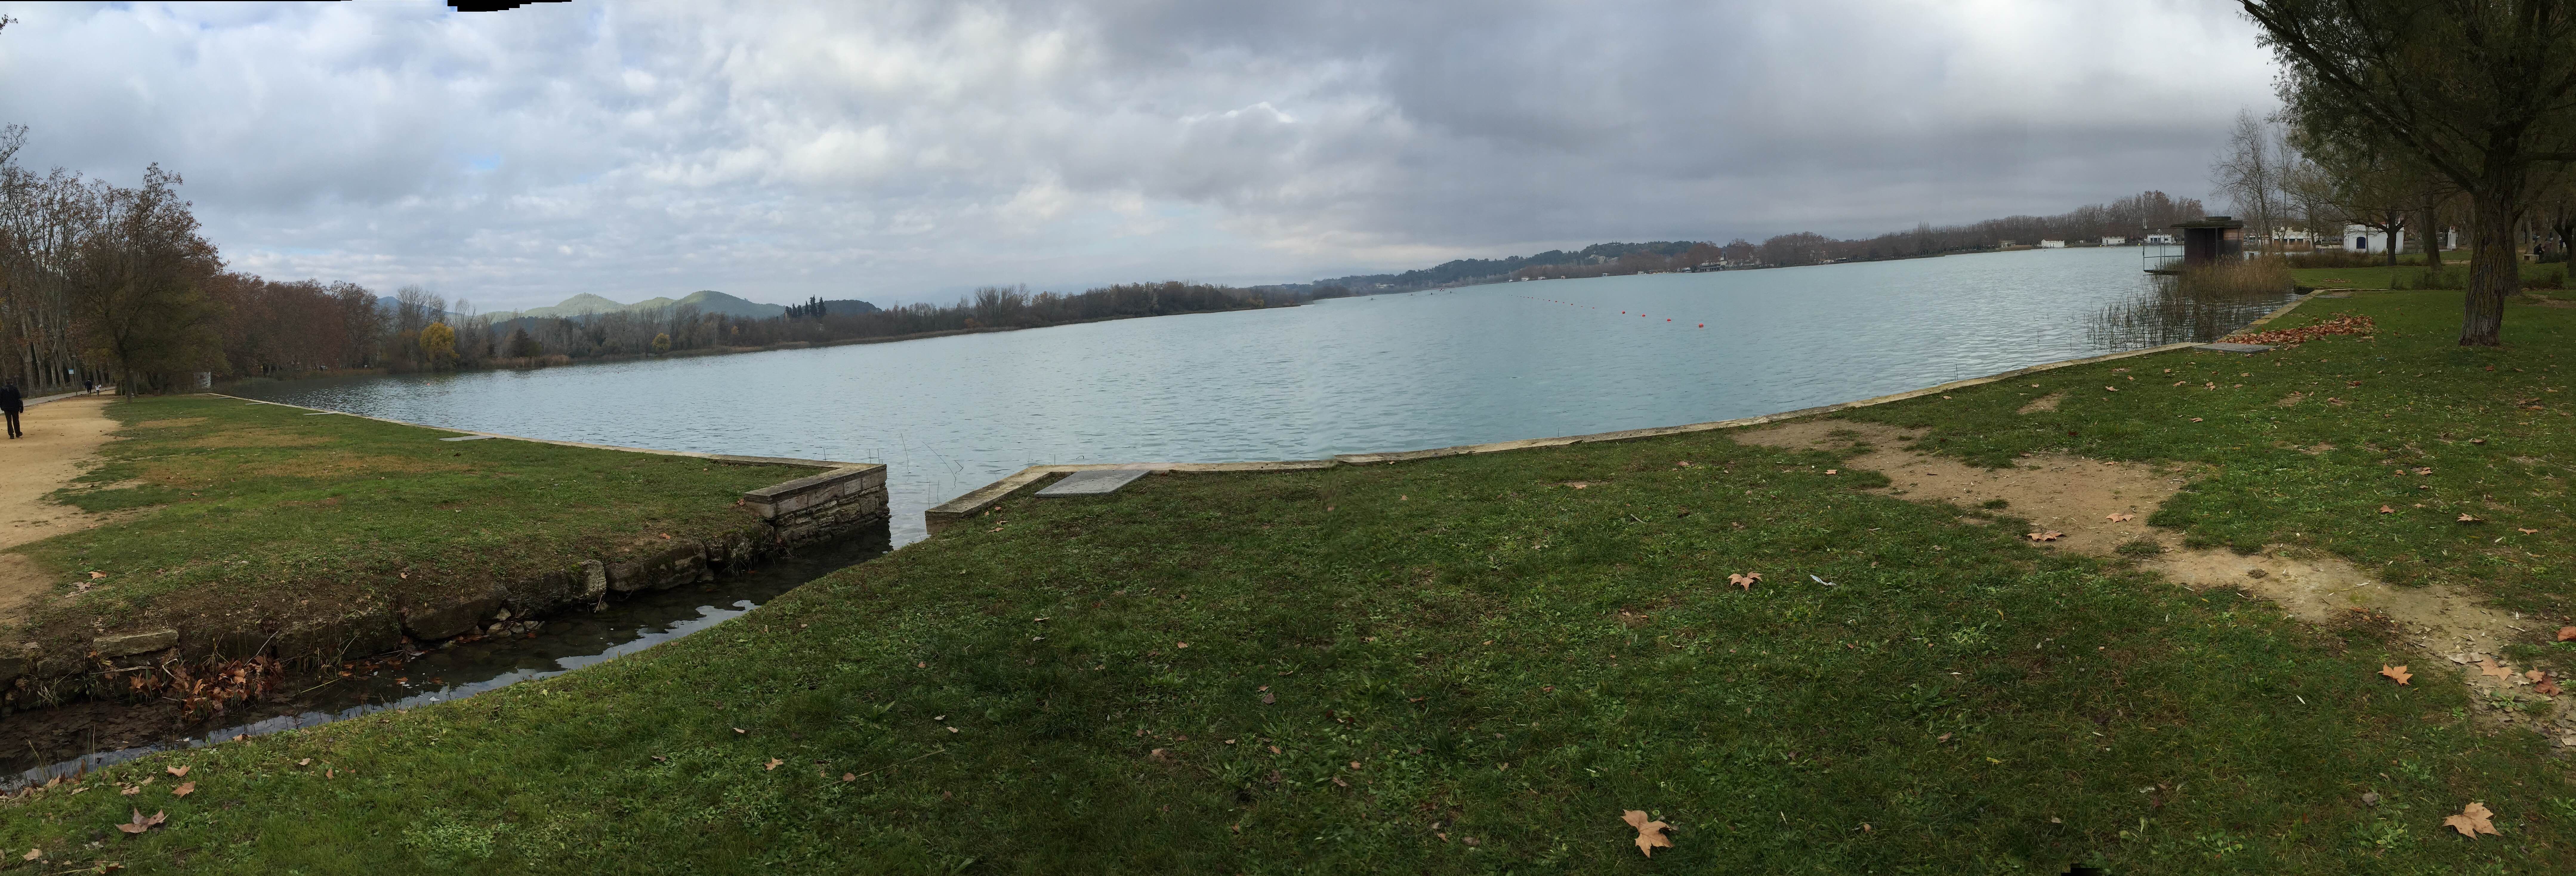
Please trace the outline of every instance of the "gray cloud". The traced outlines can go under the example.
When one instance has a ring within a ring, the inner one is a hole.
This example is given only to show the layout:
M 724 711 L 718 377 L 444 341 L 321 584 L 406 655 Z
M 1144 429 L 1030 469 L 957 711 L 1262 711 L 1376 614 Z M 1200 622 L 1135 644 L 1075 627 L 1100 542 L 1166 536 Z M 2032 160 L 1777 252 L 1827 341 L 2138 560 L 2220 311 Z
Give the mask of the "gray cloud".
M 24 160 L 128 182 L 154 160 L 183 174 L 209 232 L 237 267 L 271 276 L 424 284 L 491 308 L 549 303 L 578 291 L 628 299 L 712 287 L 768 301 L 849 294 L 879 300 L 941 299 L 968 285 L 1023 282 L 1045 288 L 1171 277 L 1237 282 L 1288 280 L 1613 239 L 1758 237 L 1797 229 L 1851 235 L 2020 212 L 2053 212 L 2149 187 L 2202 195 L 2208 159 L 2238 107 L 2271 105 L 2269 62 L 2226 4 L 2169 2 L 1447 3 L 894 2 L 727 9 L 675 4 L 578 4 L 463 16 L 433 5 L 22 7 L 0 41 L 0 76 L 41 86 L 0 93 L 0 118 L 34 128 Z

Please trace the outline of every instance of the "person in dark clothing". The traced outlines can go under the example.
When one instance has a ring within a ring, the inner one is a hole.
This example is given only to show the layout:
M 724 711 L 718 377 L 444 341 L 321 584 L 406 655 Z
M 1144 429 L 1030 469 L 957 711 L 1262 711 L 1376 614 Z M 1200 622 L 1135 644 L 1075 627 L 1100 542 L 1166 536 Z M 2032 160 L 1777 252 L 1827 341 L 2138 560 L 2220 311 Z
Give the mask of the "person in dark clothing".
M 20 416 L 24 409 L 24 399 L 19 389 L 13 384 L 0 385 L 0 415 L 5 415 L 8 435 L 11 440 L 21 437 Z

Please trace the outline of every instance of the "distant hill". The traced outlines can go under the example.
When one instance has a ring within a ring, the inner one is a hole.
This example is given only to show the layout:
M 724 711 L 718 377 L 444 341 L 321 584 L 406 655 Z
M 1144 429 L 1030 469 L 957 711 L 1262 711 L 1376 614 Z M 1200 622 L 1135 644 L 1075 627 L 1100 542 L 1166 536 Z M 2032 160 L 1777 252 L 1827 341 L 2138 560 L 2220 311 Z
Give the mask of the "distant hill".
M 643 312 L 678 306 L 692 306 L 702 313 L 757 319 L 781 316 L 787 311 L 783 305 L 754 302 L 719 291 L 701 290 L 680 298 L 656 297 L 626 305 L 588 292 L 575 295 L 556 305 L 515 312 L 491 314 L 496 322 L 522 318 L 545 318 L 574 317 L 616 312 Z M 829 302 L 831 312 L 873 312 L 879 308 L 864 301 L 844 300 Z

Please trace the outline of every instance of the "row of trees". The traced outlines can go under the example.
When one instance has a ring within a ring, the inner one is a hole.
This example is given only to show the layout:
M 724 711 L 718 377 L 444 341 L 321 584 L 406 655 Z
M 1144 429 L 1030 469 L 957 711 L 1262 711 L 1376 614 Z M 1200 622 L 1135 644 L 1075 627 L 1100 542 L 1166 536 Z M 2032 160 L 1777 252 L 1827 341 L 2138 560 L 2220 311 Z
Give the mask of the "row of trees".
M 1516 269 L 1508 277 L 1526 279 L 1604 276 L 1694 269 L 1706 265 L 1739 266 L 1796 266 L 1831 262 L 1893 259 L 1990 250 L 2011 242 L 2026 246 L 2043 239 L 2097 242 L 2105 237 L 2133 239 L 2203 215 L 2198 199 L 2172 197 L 2160 191 L 2148 191 L 2103 204 L 2089 205 L 2054 216 L 2015 216 L 1957 225 L 1919 225 L 1914 229 L 1863 239 L 1838 239 L 1807 231 L 1778 235 L 1757 244 L 1740 238 L 1724 244 L 1706 243 L 1655 244 L 1611 258 L 1550 261 Z M 1537 262 L 1552 253 L 1529 258 Z
M 2505 299 L 2520 289 L 2520 262 L 2533 220 L 2555 232 L 2562 252 L 2576 209 L 2567 176 L 2576 164 L 2576 3 L 2569 0 L 2486 0 L 2430 4 L 2415 0 L 2239 0 L 2281 65 L 2282 133 L 2268 138 L 2250 116 L 2240 122 L 2237 142 L 2219 168 L 2222 186 L 2260 222 L 2316 221 L 2303 193 L 2315 192 L 2335 215 L 2380 218 L 2383 228 L 2401 227 L 2409 215 L 2421 230 L 2444 227 L 2443 209 L 2454 210 L 2467 230 L 2470 267 L 2460 344 L 2499 345 Z M 2239 155 L 2268 159 L 2267 166 L 2246 166 Z M 2269 148 L 2247 149 L 2270 138 Z M 2301 180 L 2312 166 L 2317 179 Z
M 21 125 L 0 129 L 0 335 L 13 353 L 0 367 L 0 378 L 33 393 L 77 385 L 85 379 L 107 379 L 132 391 L 163 385 L 174 374 L 202 369 L 217 358 L 217 309 L 203 288 L 223 268 L 214 247 L 201 236 L 189 204 L 177 196 L 182 179 L 153 165 L 136 188 L 121 187 L 58 170 L 38 175 L 15 161 L 28 131 Z

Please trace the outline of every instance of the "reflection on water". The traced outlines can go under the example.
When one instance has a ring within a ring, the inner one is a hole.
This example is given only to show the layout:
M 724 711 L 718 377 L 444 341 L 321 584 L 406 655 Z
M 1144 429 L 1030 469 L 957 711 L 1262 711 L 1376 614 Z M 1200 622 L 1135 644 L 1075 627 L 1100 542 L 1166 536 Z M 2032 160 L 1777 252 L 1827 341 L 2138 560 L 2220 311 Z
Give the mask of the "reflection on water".
M 2130 349 L 2184 342 L 2215 342 L 2296 297 L 2293 293 L 2247 294 L 2218 290 L 2189 288 L 2171 276 L 2156 276 L 2149 289 L 2130 298 L 2104 306 L 2088 323 L 2088 337 L 2094 346 L 2107 350 Z
M 207 731 L 173 734 L 153 744 L 83 754 L 0 752 L 7 768 L 24 772 L 0 778 L 0 793 L 171 749 L 200 747 L 229 740 L 321 725 L 390 709 L 403 710 L 463 698 L 524 681 L 539 679 L 624 656 L 697 632 L 744 613 L 797 586 L 835 570 L 882 555 L 891 547 L 885 529 L 879 529 L 834 543 L 810 546 L 770 560 L 757 570 L 720 579 L 712 585 L 638 594 L 611 602 L 608 609 L 595 613 L 575 608 L 548 618 L 537 638 L 495 638 L 472 642 L 451 642 L 413 658 L 399 669 L 332 681 L 287 702 L 268 704 L 271 717 Z M 21 721 L 42 713 L 19 713 Z

